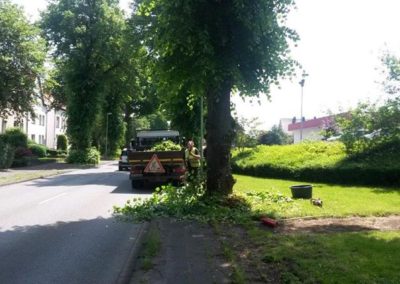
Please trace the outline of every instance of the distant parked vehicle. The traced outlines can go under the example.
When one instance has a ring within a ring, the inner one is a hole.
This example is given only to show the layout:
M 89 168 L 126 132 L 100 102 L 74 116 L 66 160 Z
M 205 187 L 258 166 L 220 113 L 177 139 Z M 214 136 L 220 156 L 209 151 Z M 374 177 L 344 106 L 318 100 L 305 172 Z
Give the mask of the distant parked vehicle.
M 125 147 L 121 152 L 118 165 L 119 167 L 119 171 L 128 170 L 130 169 L 130 166 L 128 158 L 128 151 Z
M 331 142 L 332 141 L 336 141 L 340 140 L 341 136 L 342 135 L 337 135 L 339 136 L 333 136 L 326 139 L 326 141 Z

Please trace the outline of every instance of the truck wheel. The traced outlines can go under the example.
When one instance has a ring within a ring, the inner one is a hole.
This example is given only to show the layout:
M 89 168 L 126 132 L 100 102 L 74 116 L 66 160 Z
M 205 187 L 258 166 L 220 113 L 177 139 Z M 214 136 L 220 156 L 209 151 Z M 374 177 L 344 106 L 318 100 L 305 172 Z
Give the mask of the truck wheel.
M 143 186 L 143 185 L 142 181 L 132 180 L 131 183 L 133 191 L 135 189 L 137 189 Z
M 124 170 L 123 169 L 120 165 L 118 169 L 120 170 L 118 171 L 120 171 Z

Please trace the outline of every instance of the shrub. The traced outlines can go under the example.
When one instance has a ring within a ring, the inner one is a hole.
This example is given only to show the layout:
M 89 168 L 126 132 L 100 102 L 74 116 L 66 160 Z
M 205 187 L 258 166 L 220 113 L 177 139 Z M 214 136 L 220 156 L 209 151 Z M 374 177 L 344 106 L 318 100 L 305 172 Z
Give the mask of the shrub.
M 20 167 L 27 166 L 31 164 L 33 154 L 32 153 L 30 149 L 22 147 L 18 147 L 15 151 L 14 158 L 12 165 L 12 167 Z
M 156 144 L 152 147 L 151 151 L 179 151 L 181 150 L 181 146 L 169 140 L 167 140 Z
M 48 149 L 47 151 L 47 155 L 51 157 L 57 157 L 58 155 L 58 151 L 54 149 Z
M 68 163 L 85 164 L 90 164 L 95 165 L 99 163 L 100 159 L 100 152 L 94 147 L 83 150 L 71 150 L 68 155 L 66 160 Z
M 59 135 L 57 138 L 57 150 L 61 150 L 66 151 L 67 149 L 67 137 L 64 135 Z
M 19 128 L 9 128 L 11 129 L 7 129 L 4 135 L 6 142 L 15 148 L 19 147 L 26 148 L 28 147 L 28 139 L 26 134 Z
M 5 169 L 9 168 L 12 164 L 14 157 L 14 148 L 9 144 L 5 142 L 5 140 L 4 135 L 0 135 L 0 169 Z
M 48 151 L 46 146 L 35 144 L 30 144 L 29 146 L 28 144 L 28 148 L 32 153 L 32 154 L 38 157 L 46 157 L 47 151 Z

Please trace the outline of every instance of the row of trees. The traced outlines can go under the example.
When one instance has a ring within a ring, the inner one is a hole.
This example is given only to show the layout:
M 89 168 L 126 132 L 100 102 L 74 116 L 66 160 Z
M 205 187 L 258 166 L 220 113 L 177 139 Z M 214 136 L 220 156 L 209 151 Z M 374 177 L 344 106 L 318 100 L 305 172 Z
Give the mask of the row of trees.
M 230 99 L 232 90 L 238 92 L 243 96 L 257 96 L 269 93 L 270 84 L 277 84 L 280 78 L 293 75 L 297 64 L 289 55 L 289 44 L 298 40 L 297 34 L 285 25 L 287 15 L 294 5 L 293 0 L 262 1 L 229 0 L 225 1 L 205 0 L 186 1 L 154 0 L 139 0 L 134 2 L 131 16 L 127 19 L 119 7 L 119 0 L 50 0 L 47 11 L 43 12 L 39 26 L 52 58 L 53 71 L 47 74 L 41 73 L 43 57 L 46 51 L 38 29 L 24 21 L 34 35 L 26 41 L 41 48 L 41 57 L 36 53 L 39 63 L 27 73 L 31 86 L 28 91 L 32 91 L 35 79 L 40 78 L 43 82 L 43 90 L 53 95 L 55 106 L 66 106 L 68 118 L 68 134 L 72 149 L 86 154 L 92 146 L 97 146 L 104 138 L 104 125 L 109 123 L 110 150 L 114 151 L 124 139 L 126 125 L 133 127 L 138 116 L 159 112 L 166 116 L 171 123 L 171 127 L 178 128 L 185 136 L 191 136 L 199 130 L 201 97 L 204 101 L 208 153 L 207 188 L 209 193 L 227 194 L 231 192 L 234 181 L 230 170 L 230 150 L 235 134 Z M 15 11 L 23 18 L 22 11 L 5 0 L 6 6 Z M 17 102 L 14 108 L 16 112 L 27 111 L 19 108 L 22 104 Z M 8 104 L 1 109 L 12 109 Z M 14 78 L 24 70 L 16 71 Z M 14 29 L 9 23 L 5 28 Z

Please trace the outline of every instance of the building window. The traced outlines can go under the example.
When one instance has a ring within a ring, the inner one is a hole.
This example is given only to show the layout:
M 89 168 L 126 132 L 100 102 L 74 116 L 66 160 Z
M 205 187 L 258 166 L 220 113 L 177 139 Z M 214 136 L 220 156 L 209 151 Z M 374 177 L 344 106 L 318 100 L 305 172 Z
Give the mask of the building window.
M 33 142 L 37 142 L 34 140 L 36 140 L 35 138 L 35 134 L 33 134 L 31 135 L 31 139 Z
M 60 118 L 58 115 L 56 118 L 56 128 L 60 128 Z
M 4 133 L 6 131 L 7 125 L 7 121 L 5 120 L 2 121 L 1 133 Z
M 64 129 L 66 128 L 66 119 L 64 118 L 62 118 L 61 128 Z
M 44 126 L 45 124 L 45 116 L 43 115 L 39 115 L 39 125 Z
M 36 120 L 32 115 L 31 120 L 31 124 L 35 125 L 36 124 Z
M 41 144 L 45 145 L 46 143 L 44 135 L 39 135 L 39 144 Z

